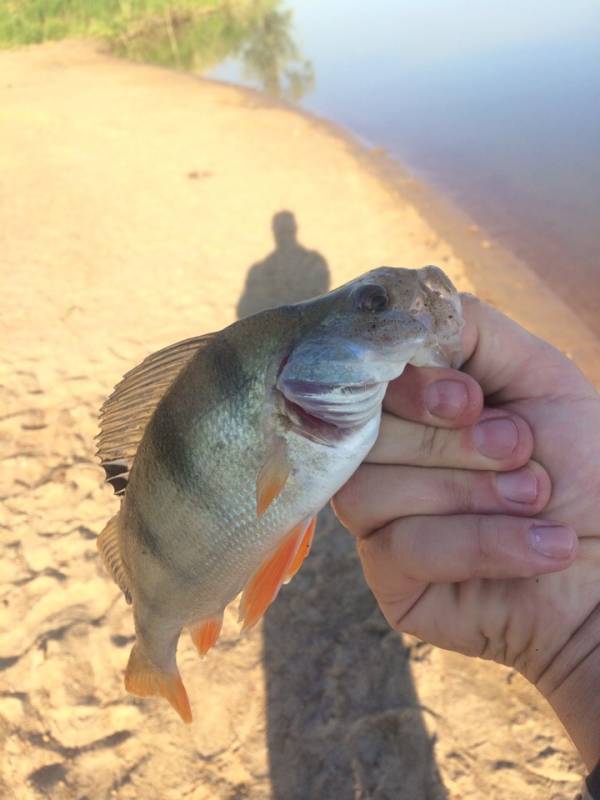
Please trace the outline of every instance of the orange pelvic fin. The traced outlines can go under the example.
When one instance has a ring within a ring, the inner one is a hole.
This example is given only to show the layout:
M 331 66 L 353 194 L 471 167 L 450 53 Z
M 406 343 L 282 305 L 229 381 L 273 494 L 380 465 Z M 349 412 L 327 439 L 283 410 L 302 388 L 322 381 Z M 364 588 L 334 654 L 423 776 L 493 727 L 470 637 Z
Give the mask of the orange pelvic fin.
M 291 465 L 288 458 L 287 445 L 286 441 L 280 437 L 274 437 L 266 459 L 258 475 L 256 487 L 257 511 L 257 518 L 262 515 L 279 495 L 284 487 L 291 471 Z
M 275 551 L 270 554 L 247 584 L 242 596 L 240 604 L 240 618 L 243 622 L 242 630 L 246 630 L 254 626 L 261 618 L 271 603 L 275 600 L 280 588 L 294 561 L 300 543 L 306 528 L 306 523 L 304 522 L 297 526 L 288 534 Z
M 141 653 L 137 645 L 134 645 L 127 665 L 125 677 L 125 687 L 128 692 L 140 697 L 163 696 L 173 707 L 185 723 L 192 723 L 192 714 L 187 693 L 178 672 L 169 673 L 160 669 Z
M 195 625 L 190 628 L 190 634 L 193 642 L 200 654 L 203 656 L 216 644 L 220 634 L 223 622 L 223 614 L 206 619 Z
M 302 565 L 305 559 L 309 554 L 314 536 L 316 526 L 317 518 L 313 517 L 309 521 L 302 539 L 295 556 L 290 566 L 287 571 L 284 579 L 284 583 L 288 583 L 296 574 Z

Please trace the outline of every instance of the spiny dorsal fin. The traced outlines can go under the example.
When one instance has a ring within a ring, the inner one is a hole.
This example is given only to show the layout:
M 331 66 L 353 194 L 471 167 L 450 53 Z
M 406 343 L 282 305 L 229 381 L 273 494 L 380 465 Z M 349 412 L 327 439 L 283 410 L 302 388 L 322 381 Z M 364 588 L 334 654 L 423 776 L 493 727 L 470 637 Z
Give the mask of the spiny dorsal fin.
M 149 420 L 162 397 L 178 375 L 198 351 L 212 338 L 213 333 L 188 339 L 165 348 L 149 356 L 124 376 L 102 407 L 100 413 L 100 429 L 97 453 L 106 472 L 106 481 L 112 484 L 116 494 L 124 494 L 135 454 Z
M 102 557 L 105 566 L 115 582 L 123 593 L 128 604 L 131 604 L 132 599 L 127 580 L 127 575 L 121 557 L 119 543 L 119 519 L 120 513 L 111 518 L 98 537 L 97 542 L 97 547 Z

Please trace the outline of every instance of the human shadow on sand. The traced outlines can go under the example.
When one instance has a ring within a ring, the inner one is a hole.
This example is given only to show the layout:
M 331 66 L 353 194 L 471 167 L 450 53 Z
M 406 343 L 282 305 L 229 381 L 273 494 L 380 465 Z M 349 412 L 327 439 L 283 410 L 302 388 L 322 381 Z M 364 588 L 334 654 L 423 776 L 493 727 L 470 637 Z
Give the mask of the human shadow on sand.
M 263 632 L 263 656 L 267 689 L 267 734 L 273 800 L 371 800 L 442 800 L 448 796 L 439 777 L 433 753 L 433 743 L 425 727 L 410 668 L 410 652 L 397 634 L 390 631 L 363 579 L 352 538 L 346 533 L 328 508 L 320 516 L 314 547 L 297 576 L 283 589 L 265 617 Z M 300 301 L 329 290 L 329 274 L 325 258 L 297 243 L 295 217 L 290 211 L 281 211 L 272 218 L 276 250 L 251 268 L 238 308 L 239 317 L 281 304 Z
M 245 317 L 268 308 L 302 301 L 329 291 L 330 277 L 327 262 L 319 252 L 310 250 L 298 243 L 297 236 L 297 224 L 293 212 L 282 210 L 273 216 L 272 227 L 276 248 L 262 260 L 252 265 L 248 271 L 245 287 L 237 307 L 237 318 Z
M 273 800 L 304 800 L 310 798 L 346 800 L 442 800 L 448 796 L 440 779 L 433 752 L 433 742 L 426 729 L 410 670 L 410 651 L 384 621 L 365 583 L 351 536 L 342 529 L 329 508 L 320 515 L 314 548 L 296 577 L 283 589 L 265 617 L 263 632 L 263 656 L 267 693 L 267 734 Z

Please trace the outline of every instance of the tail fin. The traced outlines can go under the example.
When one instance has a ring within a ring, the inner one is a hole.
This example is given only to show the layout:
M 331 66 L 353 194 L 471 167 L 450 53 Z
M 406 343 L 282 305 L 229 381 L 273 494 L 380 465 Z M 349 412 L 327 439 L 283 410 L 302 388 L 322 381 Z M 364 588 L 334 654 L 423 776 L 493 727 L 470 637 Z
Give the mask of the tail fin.
M 132 649 L 126 670 L 125 679 L 125 687 L 128 692 L 141 697 L 162 696 L 170 703 L 180 716 L 183 721 L 188 724 L 192 722 L 192 714 L 187 693 L 178 672 L 168 673 L 155 666 L 148 658 L 142 654 L 136 644 Z

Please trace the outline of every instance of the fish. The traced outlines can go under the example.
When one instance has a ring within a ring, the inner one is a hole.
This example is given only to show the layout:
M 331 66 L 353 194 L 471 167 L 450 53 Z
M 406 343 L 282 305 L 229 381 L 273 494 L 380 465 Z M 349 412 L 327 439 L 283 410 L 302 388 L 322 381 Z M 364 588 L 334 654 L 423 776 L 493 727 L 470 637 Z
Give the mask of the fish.
M 284 584 L 296 574 L 311 548 L 318 513 L 351 477 L 375 443 L 379 431 L 383 399 L 389 382 L 400 376 L 406 366 L 460 366 L 463 319 L 460 296 L 443 270 L 431 265 L 416 270 L 381 266 L 320 297 L 263 311 L 240 320 L 217 332 L 188 339 L 153 353 L 123 377 L 101 409 L 97 451 L 108 482 L 121 499 L 120 509 L 98 536 L 97 545 L 106 568 L 132 607 L 136 637 L 125 671 L 125 689 L 136 696 L 166 698 L 186 724 L 192 721 L 190 702 L 175 660 L 180 636 L 186 629 L 200 655 L 205 656 L 219 638 L 225 608 L 240 595 L 239 615 L 243 631 L 256 626 Z

